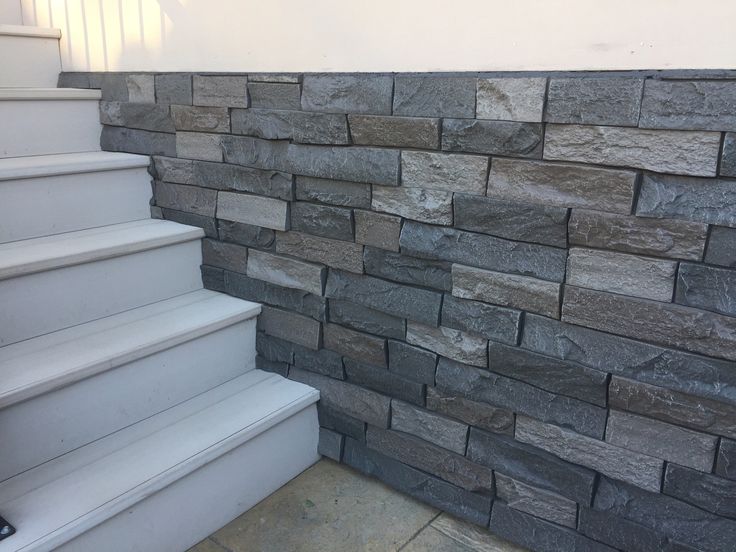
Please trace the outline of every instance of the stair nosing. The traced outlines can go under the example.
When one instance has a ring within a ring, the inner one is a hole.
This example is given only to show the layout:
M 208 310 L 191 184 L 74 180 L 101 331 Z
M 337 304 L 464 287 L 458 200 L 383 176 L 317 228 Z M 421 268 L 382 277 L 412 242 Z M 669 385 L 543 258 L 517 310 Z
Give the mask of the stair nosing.
M 141 155 L 112 152 L 95 151 L 79 153 L 55 154 L 9 158 L 0 159 L 0 182 L 7 181 L 75 174 L 81 174 L 141 168 L 147 168 L 150 162 L 150 157 Z M 8 169 L 2 165 L 16 165 Z M 44 165 L 43 160 L 47 161 Z
M 0 24 L 0 36 L 14 36 L 34 38 L 40 38 L 61 39 L 61 32 L 60 28 L 23 25 L 4 24 Z
M 63 100 L 72 101 L 97 101 L 101 100 L 101 90 L 95 89 L 57 88 L 26 87 L 22 88 L 0 88 L 0 101 L 59 101 Z

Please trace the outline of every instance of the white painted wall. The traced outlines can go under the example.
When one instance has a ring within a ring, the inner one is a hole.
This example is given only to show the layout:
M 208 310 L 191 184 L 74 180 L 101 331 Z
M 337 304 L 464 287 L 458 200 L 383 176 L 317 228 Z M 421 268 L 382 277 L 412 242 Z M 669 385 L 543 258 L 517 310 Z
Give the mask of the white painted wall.
M 21 0 L 0 0 L 0 24 L 22 25 L 21 4 Z
M 61 27 L 64 70 L 159 71 L 440 71 L 736 68 L 736 0 L 207 0 L 22 0 L 24 23 Z

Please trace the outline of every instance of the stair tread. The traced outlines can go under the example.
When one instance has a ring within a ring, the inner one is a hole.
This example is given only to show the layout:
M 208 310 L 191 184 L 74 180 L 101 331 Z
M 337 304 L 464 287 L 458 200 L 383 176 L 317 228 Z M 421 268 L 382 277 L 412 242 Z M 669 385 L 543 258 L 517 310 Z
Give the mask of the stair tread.
M 0 101 L 23 100 L 101 100 L 101 90 L 93 89 L 57 88 L 0 88 Z
M 260 311 L 260 305 L 208 290 L 199 290 L 170 299 L 26 340 L 0 348 L 0 409 L 22 401 L 196 338 L 257 315 Z
M 167 410 L 5 481 L 0 484 L 0 511 L 19 530 L 14 536 L 0 542 L 0 552 L 12 550 L 51 550 L 96 525 L 260 434 L 318 400 L 319 392 L 306 386 L 260 370 L 252 370 L 243 375 Z
M 8 158 L 0 159 L 0 181 L 6 180 L 47 176 L 93 172 L 112 170 L 147 167 L 149 163 L 149 157 L 140 155 L 114 152 L 93 151 L 93 152 L 57 154 Z
M 201 238 L 205 235 L 202 229 L 164 220 L 148 219 L 17 241 L 0 244 L 0 280 L 52 269 L 98 260 L 120 256 Z
M 43 27 L 24 25 L 0 24 L 0 36 L 13 36 L 34 37 L 59 39 L 61 36 L 61 29 L 56 28 Z

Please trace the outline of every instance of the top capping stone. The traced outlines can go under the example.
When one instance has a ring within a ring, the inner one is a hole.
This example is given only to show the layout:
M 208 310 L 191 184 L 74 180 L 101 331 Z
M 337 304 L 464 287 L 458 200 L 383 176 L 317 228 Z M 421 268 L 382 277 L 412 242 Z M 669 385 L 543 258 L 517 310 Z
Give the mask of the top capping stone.
M 337 113 L 378 114 L 391 114 L 391 99 L 393 84 L 393 77 L 389 76 L 357 75 L 305 75 L 303 82 L 301 104 L 304 111 L 319 111 Z
M 476 79 L 461 77 L 433 77 L 411 76 L 396 76 L 395 81 L 393 107 L 393 114 L 398 115 L 428 117 L 442 117 L 473 118 L 475 114 L 475 95 Z
M 543 77 L 521 78 L 505 78 L 478 79 L 477 84 L 477 118 L 525 122 L 542 122 L 547 79 Z
M 156 103 L 187 105 L 192 105 L 193 98 L 191 74 L 161 74 L 155 75 L 155 96 Z
M 301 83 L 303 77 L 299 74 L 277 74 L 265 73 L 263 74 L 249 74 L 248 78 L 250 82 L 259 83 Z
M 642 92 L 644 80 L 640 78 L 615 77 L 611 78 L 551 78 L 545 120 L 549 122 L 558 123 L 591 124 L 621 126 L 638 126 Z
M 695 130 L 736 130 L 736 81 L 669 81 L 648 79 L 645 84 L 639 126 L 645 128 Z

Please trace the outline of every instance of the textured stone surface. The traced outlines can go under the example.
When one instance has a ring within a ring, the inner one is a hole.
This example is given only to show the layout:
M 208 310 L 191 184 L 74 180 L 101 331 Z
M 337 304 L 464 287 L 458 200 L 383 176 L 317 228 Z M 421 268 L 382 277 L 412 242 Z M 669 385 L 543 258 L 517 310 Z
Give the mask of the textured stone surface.
M 449 328 L 441 327 L 432 327 L 410 321 L 408 321 L 406 339 L 408 343 L 434 351 L 443 356 L 474 366 L 487 367 L 486 339 Z
M 186 105 L 192 105 L 193 94 L 192 91 L 192 76 L 185 74 L 161 74 L 155 76 L 155 90 L 157 103 Z
M 338 113 L 377 114 L 390 114 L 393 80 L 391 76 L 359 75 L 306 75 L 303 80 L 303 88 L 301 100 L 302 108 L 307 111 L 318 111 Z
M 485 191 L 486 177 L 488 165 L 488 158 L 479 156 L 426 152 L 406 151 L 401 154 L 401 182 L 403 186 L 443 190 L 447 191 L 472 193 L 483 195 Z
M 572 363 L 559 360 L 527 351 L 516 347 L 512 347 L 498 343 L 489 342 L 489 369 L 493 372 L 515 378 L 551 392 L 577 398 L 601 406 L 606 406 L 608 378 L 607 373 Z
M 279 232 L 276 239 L 276 252 L 303 258 L 310 261 L 352 272 L 363 273 L 363 246 L 355 243 L 318 237 L 298 232 Z
M 562 319 L 567 322 L 599 330 L 704 354 L 736 361 L 736 319 L 717 314 L 685 307 L 583 289 L 567 285 L 564 299 Z
M 455 362 L 447 359 L 441 358 L 437 368 L 436 379 L 437 386 L 440 390 L 460 395 L 472 400 L 503 408 L 572 429 L 578 432 L 598 439 L 602 438 L 605 426 L 606 410 L 576 399 L 548 392 L 519 381 Z
M 285 340 L 290 341 L 311 349 L 319 349 L 321 342 L 321 324 L 316 320 L 291 312 L 270 307 L 264 305 L 258 319 L 258 329 L 268 334 Z
M 135 103 L 155 103 L 155 80 L 153 75 L 141 74 L 130 74 L 126 76 L 126 84 L 128 92 L 128 101 Z
M 262 370 L 267 372 L 271 372 L 279 375 L 283 377 L 287 377 L 289 368 L 288 364 L 281 362 L 270 361 L 258 355 L 255 359 L 255 365 L 256 369 Z
M 438 259 L 488 269 L 531 276 L 547 280 L 563 281 L 567 254 L 564 250 L 535 244 L 520 243 L 490 236 L 462 231 L 451 228 L 445 228 L 420 224 L 415 222 L 408 221 L 403 224 L 400 240 L 402 253 L 421 258 Z
M 331 299 L 329 303 L 329 317 L 330 321 L 356 330 L 386 337 L 403 339 L 406 331 L 406 325 L 404 320 L 351 302 Z
M 370 211 L 354 210 L 355 230 L 355 242 L 391 251 L 399 251 L 399 241 L 401 229 L 401 218 L 399 217 L 375 213 Z
M 175 128 L 167 107 L 155 104 L 115 102 L 100 101 L 99 105 L 100 121 L 103 125 L 121 126 L 130 128 L 162 132 L 174 132 Z
M 371 190 L 370 185 L 346 181 L 297 176 L 296 181 L 296 199 L 303 201 L 313 201 L 340 206 L 364 208 L 370 208 L 371 198 Z
M 637 216 L 660 218 L 677 218 L 726 226 L 736 227 L 736 183 L 727 180 L 684 177 L 668 175 L 660 175 L 646 174 L 643 180 L 636 211 Z
M 467 425 L 400 401 L 392 401 L 391 429 L 414 435 L 422 439 L 464 456 L 465 452 L 468 430 Z
M 297 346 L 293 346 L 294 356 L 293 366 L 297 369 L 301 369 L 317 373 L 338 379 L 345 379 L 343 361 L 341 355 L 332 351 L 325 349 L 321 349 L 316 351 Z
M 717 515 L 736 519 L 736 482 L 669 463 L 666 471 L 663 489 L 663 493 L 700 507 Z
M 497 472 L 495 476 L 497 496 L 510 507 L 567 527 L 576 528 L 577 516 L 577 504 L 573 501 L 551 492 L 531 486 Z
M 365 422 L 357 419 L 342 412 L 333 406 L 330 406 L 323 402 L 319 402 L 317 406 L 319 422 L 320 426 L 333 430 L 360 441 L 364 441 L 365 427 Z
M 388 371 L 383 367 L 346 358 L 344 362 L 348 380 L 356 384 L 399 399 L 419 405 L 424 404 L 424 385 L 401 377 Z
M 344 436 L 340 434 L 324 428 L 320 427 L 319 430 L 318 453 L 339 462 L 341 457 Z
M 194 105 L 205 106 L 216 106 L 242 108 L 248 107 L 247 77 L 235 76 L 207 76 L 193 75 L 193 101 Z
M 215 190 L 206 189 L 193 186 L 187 186 L 162 182 L 157 182 L 154 187 L 155 191 L 154 195 L 157 205 L 161 207 L 213 217 L 215 216 L 217 193 Z
M 365 273 L 399 282 L 450 291 L 452 286 L 451 275 L 451 264 L 446 262 L 418 259 L 372 247 L 366 247 L 364 254 Z
M 175 222 L 192 226 L 201 227 L 204 231 L 206 236 L 212 238 L 217 238 L 218 233 L 215 219 L 210 217 L 163 208 L 156 208 L 161 210 L 161 218 Z M 152 207 L 152 216 L 156 217 Z
M 427 324 L 438 324 L 441 299 L 441 294 L 436 292 L 406 286 L 367 276 L 359 276 L 345 272 L 331 270 L 328 277 L 325 295 L 330 298 L 346 300 L 396 316 L 413 320 Z
M 178 157 L 199 160 L 221 162 L 223 158 L 221 135 L 217 134 L 210 134 L 195 132 L 182 132 L 180 131 L 176 133 L 176 153 Z
M 189 183 L 215 189 L 240 191 L 269 196 L 289 201 L 293 199 L 293 192 L 292 175 L 282 172 L 258 169 L 229 164 L 195 161 L 192 165 L 192 175 Z
M 705 256 L 705 263 L 720 265 L 727 267 L 736 268 L 736 229 L 723 227 L 712 227 Z
M 628 170 L 619 170 L 561 163 L 553 163 L 496 158 L 492 161 L 487 190 L 488 196 L 499 199 L 540 204 L 548 206 L 584 208 L 626 214 L 630 213 L 636 186 L 636 172 Z
M 736 480 L 736 441 L 724 439 L 722 439 L 719 448 L 716 464 L 715 472 L 719 475 L 732 480 Z
M 461 229 L 489 234 L 498 237 L 565 248 L 567 244 L 567 232 L 568 210 L 560 207 L 542 206 L 493 198 L 486 198 L 468 194 L 454 193 L 454 226 Z
M 722 176 L 727 176 L 736 177 L 736 133 L 726 133 L 725 135 L 721 158 L 720 172 L 718 173 Z
M 452 192 L 439 190 L 431 190 L 401 186 L 395 187 L 373 186 L 371 206 L 373 210 L 387 213 L 422 222 L 444 225 L 451 225 L 453 220 Z
M 607 476 L 624 481 L 653 492 L 659 492 L 663 469 L 663 461 L 643 454 L 638 453 L 552 425 L 518 415 L 516 422 L 515 438 L 523 442 L 542 449 L 565 460 L 591 468 Z
M 300 289 L 318 295 L 322 295 L 326 269 L 321 266 L 303 261 L 260 251 L 253 249 L 250 253 L 247 271 L 247 276 L 285 287 Z
M 566 279 L 567 284 L 586 288 L 667 302 L 671 301 L 673 292 L 677 262 L 611 252 L 579 248 L 569 249 Z
M 253 82 L 252 77 L 248 84 L 251 106 L 255 108 L 280 109 L 299 110 L 301 107 L 301 92 L 299 84 L 283 83 L 269 83 Z
M 675 302 L 681 304 L 712 311 L 731 316 L 736 316 L 736 271 L 723 268 L 717 268 L 698 264 L 686 263 L 681 263 L 678 273 Z
M 514 310 L 490 305 L 480 302 L 461 299 L 449 295 L 445 295 L 442 306 L 441 321 L 443 326 L 453 328 L 480 335 L 489 339 L 514 345 L 517 343 L 520 326 L 521 312 Z
M 270 361 L 287 363 L 292 365 L 294 361 L 294 344 L 290 342 L 268 335 L 262 332 L 257 332 L 256 339 L 256 350 L 259 355 Z
M 182 106 L 171 106 L 171 116 L 175 129 L 179 131 L 189 131 L 219 133 L 225 133 L 230 131 L 230 119 L 228 109 L 221 107 L 204 107 Z
M 439 145 L 439 119 L 408 117 L 392 117 L 360 115 L 348 115 L 351 136 L 354 144 L 394 147 L 404 147 L 426 149 L 437 149 Z
M 270 229 L 257 226 L 224 220 L 219 220 L 218 226 L 219 232 L 219 237 L 221 240 L 264 249 L 272 249 L 275 241 L 275 232 Z
M 247 248 L 238 245 L 211 239 L 204 239 L 202 242 L 202 263 L 241 273 L 245 273 L 247 264 Z
M 639 125 L 644 128 L 656 128 L 694 130 L 736 130 L 736 83 L 729 81 L 671 81 L 648 79 L 645 84 Z
M 570 244 L 598 248 L 613 249 L 633 253 L 691 260 L 702 260 L 707 232 L 707 225 L 693 222 L 666 220 L 654 220 L 589 211 L 573 210 L 568 227 Z
M 345 148 L 336 148 L 293 144 L 288 147 L 288 162 L 289 172 L 309 176 L 333 179 L 340 179 L 385 185 L 397 185 L 399 178 L 399 151 L 386 149 L 357 147 Z
M 386 367 L 386 339 L 380 338 L 359 332 L 334 324 L 324 324 L 324 347 L 351 358 L 368 362 L 380 366 Z
M 510 307 L 542 314 L 554 318 L 559 318 L 560 288 L 559 284 L 525 276 L 500 273 L 454 264 L 452 269 L 453 285 L 452 295 L 456 297 L 477 300 L 506 307 Z
M 286 83 L 297 84 L 302 82 L 302 77 L 300 74 L 290 73 L 257 73 L 253 74 L 249 74 L 248 77 L 249 83 L 259 82 L 258 83 L 264 82 L 269 83 Z
M 218 218 L 278 230 L 287 230 L 289 226 L 289 203 L 281 200 L 251 195 L 226 192 L 220 192 L 218 196 L 217 213 Z
M 426 408 L 462 421 L 470 425 L 496 433 L 513 435 L 514 425 L 514 415 L 511 411 L 461 397 L 447 393 L 435 387 L 427 387 Z
M 291 139 L 296 142 L 308 144 L 332 144 L 343 145 L 348 143 L 348 135 L 347 122 L 345 116 L 340 114 L 317 113 L 272 109 L 235 109 L 231 110 L 232 130 L 234 134 L 240 134 L 267 139 Z
M 150 155 L 176 156 L 176 138 L 174 134 L 154 132 L 121 127 L 103 126 L 100 140 L 101 148 L 105 151 L 123 152 Z
M 288 141 L 272 141 L 243 136 L 227 135 L 222 138 L 223 157 L 225 162 L 261 169 L 289 172 L 288 153 Z
M 577 161 L 589 163 L 632 167 L 660 172 L 700 176 L 715 176 L 721 137 L 715 132 L 651 130 L 602 126 L 586 126 L 549 124 L 545 131 L 544 158 L 550 160 Z
M 333 239 L 353 241 L 353 224 L 352 211 L 348 209 L 304 202 L 294 202 L 290 204 L 291 218 L 291 228 L 297 231 Z
M 541 158 L 543 137 L 541 124 L 513 122 L 509 121 L 490 121 L 470 119 L 444 119 L 442 129 L 442 149 L 446 151 L 477 153 L 495 155 L 504 155 L 516 157 Z
M 417 382 L 432 385 L 434 384 L 435 372 L 437 361 L 437 355 L 433 353 L 407 344 L 401 341 L 390 340 L 388 344 L 389 356 L 389 360 L 388 367 L 390 371 Z
M 612 78 L 554 78 L 550 79 L 545 121 L 555 123 L 631 126 L 638 125 L 644 79 L 624 77 L 614 77 Z
M 501 78 L 479 79 L 477 83 L 477 118 L 482 119 L 489 119 L 534 122 L 541 122 L 542 118 L 546 89 L 546 78 L 525 78 Z
M 437 78 L 414 76 L 397 76 L 395 80 L 393 100 L 393 113 L 397 115 L 433 117 L 475 117 L 475 79 L 449 77 Z

